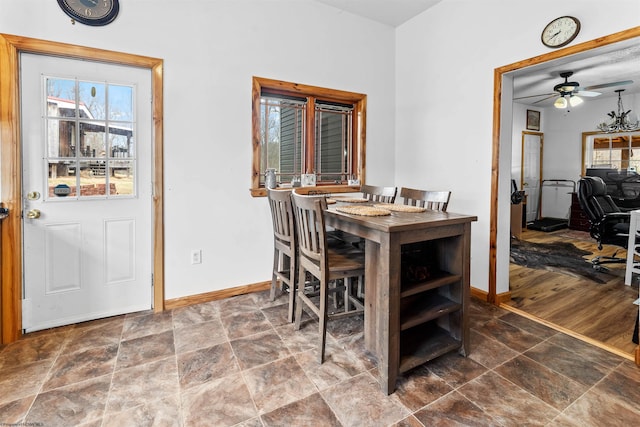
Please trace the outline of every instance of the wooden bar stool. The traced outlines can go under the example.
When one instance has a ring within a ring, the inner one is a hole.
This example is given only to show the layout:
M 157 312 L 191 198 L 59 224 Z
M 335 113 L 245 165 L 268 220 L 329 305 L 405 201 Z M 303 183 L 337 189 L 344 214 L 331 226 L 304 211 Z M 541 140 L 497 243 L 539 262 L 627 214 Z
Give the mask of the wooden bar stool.
M 325 197 L 299 195 L 294 189 L 292 194 L 297 230 L 299 254 L 298 290 L 296 296 L 295 329 L 299 331 L 302 315 L 303 304 L 318 316 L 320 340 L 319 351 L 319 364 L 324 362 L 326 335 L 326 322 L 332 318 L 360 313 L 364 311 L 364 305 L 352 293 L 354 286 L 353 279 L 357 279 L 361 283 L 364 279 L 364 253 L 349 245 L 328 248 L 324 214 L 326 207 Z M 328 314 L 328 297 L 330 292 L 344 292 L 344 311 Z M 308 273 L 318 281 L 318 292 L 312 287 L 303 286 Z M 342 282 L 341 285 L 330 288 L 330 283 Z M 316 305 L 314 301 L 319 294 L 319 301 Z
M 295 223 L 291 194 L 291 190 L 278 190 L 268 189 L 268 197 L 272 218 L 274 241 L 274 251 L 272 277 L 270 295 L 271 301 L 275 300 L 276 292 L 279 280 L 281 284 L 281 289 L 289 292 L 289 299 L 288 318 L 289 322 L 293 322 L 295 299 L 297 264 L 297 247 Z

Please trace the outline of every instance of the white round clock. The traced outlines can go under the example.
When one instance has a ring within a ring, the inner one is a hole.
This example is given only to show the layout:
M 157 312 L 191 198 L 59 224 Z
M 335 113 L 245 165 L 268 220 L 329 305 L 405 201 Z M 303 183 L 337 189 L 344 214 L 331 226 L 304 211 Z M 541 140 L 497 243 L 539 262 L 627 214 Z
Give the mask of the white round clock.
M 544 45 L 551 48 L 558 48 L 566 45 L 573 41 L 580 31 L 580 22 L 577 18 L 570 16 L 562 16 L 551 21 L 543 30 L 541 36 L 541 40 Z

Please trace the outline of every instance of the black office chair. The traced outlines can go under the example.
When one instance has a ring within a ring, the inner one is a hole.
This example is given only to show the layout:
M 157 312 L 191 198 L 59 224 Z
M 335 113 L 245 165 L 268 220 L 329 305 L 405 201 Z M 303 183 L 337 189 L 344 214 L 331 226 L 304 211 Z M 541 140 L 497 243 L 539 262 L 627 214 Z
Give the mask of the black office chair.
M 609 244 L 627 248 L 629 232 L 630 212 L 624 212 L 614 203 L 612 198 L 607 193 L 607 188 L 602 178 L 595 176 L 586 176 L 578 181 L 577 195 L 580 206 L 587 215 L 591 224 L 590 235 L 598 242 L 598 249 L 602 249 L 602 244 Z M 612 263 L 626 263 L 626 258 L 616 257 L 616 253 L 612 256 L 598 256 L 591 260 L 595 269 L 600 270 L 607 269 L 601 264 Z

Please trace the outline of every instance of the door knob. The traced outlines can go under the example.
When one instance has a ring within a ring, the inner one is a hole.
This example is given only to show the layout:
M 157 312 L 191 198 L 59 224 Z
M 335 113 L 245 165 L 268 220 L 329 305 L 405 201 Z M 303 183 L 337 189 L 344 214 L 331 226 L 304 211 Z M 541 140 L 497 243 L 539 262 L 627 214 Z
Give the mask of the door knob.
M 41 216 L 41 212 L 37 209 L 30 209 L 32 210 L 28 211 L 27 216 L 30 219 L 36 219 L 40 217 Z

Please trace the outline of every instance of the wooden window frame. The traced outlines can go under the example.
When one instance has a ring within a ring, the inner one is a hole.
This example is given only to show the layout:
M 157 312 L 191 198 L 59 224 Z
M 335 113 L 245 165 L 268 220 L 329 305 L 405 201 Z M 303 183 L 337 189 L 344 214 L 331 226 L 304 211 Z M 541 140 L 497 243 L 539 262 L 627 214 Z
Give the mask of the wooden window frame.
M 260 183 L 261 145 L 260 123 L 261 123 L 260 102 L 263 91 L 273 94 L 308 98 L 307 111 L 306 142 L 306 165 L 313 165 L 315 157 L 315 107 L 314 103 L 316 98 L 353 105 L 352 164 L 352 169 L 355 173 L 355 177 L 360 183 L 364 182 L 365 174 L 366 104 L 367 96 L 363 94 L 281 81 L 253 76 L 252 81 L 252 147 L 251 196 L 256 197 L 266 196 L 266 189 Z M 317 184 L 325 192 L 348 192 L 359 191 L 359 186 L 350 186 L 346 184 Z M 313 191 L 315 187 L 305 187 L 304 191 Z M 308 174 L 314 171 L 307 171 Z

